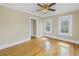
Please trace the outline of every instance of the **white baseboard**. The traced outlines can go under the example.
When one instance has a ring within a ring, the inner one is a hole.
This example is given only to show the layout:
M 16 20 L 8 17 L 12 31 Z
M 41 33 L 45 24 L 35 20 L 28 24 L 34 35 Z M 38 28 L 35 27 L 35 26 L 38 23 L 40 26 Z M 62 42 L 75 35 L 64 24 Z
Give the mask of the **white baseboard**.
M 39 38 L 43 36 L 44 35 L 38 35 L 37 38 Z
M 51 37 L 54 38 L 65 41 L 77 44 L 79 44 L 79 41 L 68 39 L 63 38 L 59 37 Z
M 42 35 L 37 35 L 39 36 L 31 35 L 34 37 L 38 38 L 44 36 Z
M 56 39 L 65 41 L 77 44 L 79 44 L 79 41 L 68 39 L 60 37 L 56 37 L 51 35 L 43 35 L 51 38 L 55 38 Z
M 30 37 L 17 42 L 13 42 L 5 45 L 0 46 L 0 50 L 7 48 L 20 44 L 28 41 L 32 39 L 30 38 Z
M 14 46 L 15 45 L 23 43 L 28 41 L 32 39 L 30 38 L 30 37 L 23 40 L 16 42 L 11 43 L 1 46 L 0 45 L 0 50 L 3 49 Z M 38 38 L 44 36 L 50 37 L 53 38 L 60 40 L 66 41 L 74 43 L 79 44 L 79 41 L 72 40 L 59 37 L 57 37 L 49 35 L 40 35 L 42 36 L 38 36 Z
M 38 37 L 36 35 L 32 35 L 34 37 Z

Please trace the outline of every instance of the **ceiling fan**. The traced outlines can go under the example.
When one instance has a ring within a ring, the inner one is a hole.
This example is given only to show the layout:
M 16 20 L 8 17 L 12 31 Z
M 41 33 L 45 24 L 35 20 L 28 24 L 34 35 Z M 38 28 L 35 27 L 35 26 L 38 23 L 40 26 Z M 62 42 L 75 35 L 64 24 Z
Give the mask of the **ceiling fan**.
M 57 10 L 50 8 L 51 7 L 55 5 L 57 3 L 45 4 L 41 4 L 37 3 L 38 6 L 42 8 L 39 9 L 35 11 L 43 11 L 41 12 L 47 13 L 49 11 L 53 11 L 53 12 Z

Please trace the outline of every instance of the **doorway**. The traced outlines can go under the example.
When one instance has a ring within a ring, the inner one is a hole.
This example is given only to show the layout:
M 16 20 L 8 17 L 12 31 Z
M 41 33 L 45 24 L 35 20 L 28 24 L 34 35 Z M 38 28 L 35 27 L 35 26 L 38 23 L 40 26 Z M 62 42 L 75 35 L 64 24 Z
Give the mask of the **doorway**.
M 35 18 L 31 18 L 31 38 L 36 38 L 37 36 L 37 20 Z

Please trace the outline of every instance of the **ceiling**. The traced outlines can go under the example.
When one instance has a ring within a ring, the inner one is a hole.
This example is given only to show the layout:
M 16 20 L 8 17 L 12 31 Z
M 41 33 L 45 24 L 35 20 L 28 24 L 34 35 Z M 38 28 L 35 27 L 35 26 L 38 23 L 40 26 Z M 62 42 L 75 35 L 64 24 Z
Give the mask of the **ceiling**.
M 38 7 L 36 3 L 0 3 L 0 5 L 14 9 L 24 12 L 32 14 L 37 16 L 37 15 L 41 17 L 51 16 L 63 13 L 74 11 L 79 10 L 79 3 L 55 3 L 57 4 L 51 7 L 52 8 L 56 9 L 56 11 L 54 12 L 50 11 L 46 14 L 43 13 L 39 11 L 39 12 L 34 11 L 40 8 L 39 5 Z

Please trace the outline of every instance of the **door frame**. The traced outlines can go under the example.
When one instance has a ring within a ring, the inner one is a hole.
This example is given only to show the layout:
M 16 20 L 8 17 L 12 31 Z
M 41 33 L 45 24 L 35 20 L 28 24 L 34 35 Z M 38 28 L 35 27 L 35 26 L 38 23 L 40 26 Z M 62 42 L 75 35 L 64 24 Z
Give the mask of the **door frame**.
M 39 36 L 38 35 L 38 18 L 34 17 L 30 17 L 29 24 L 29 26 L 30 38 L 32 34 L 31 27 L 32 29 L 31 23 L 32 25 L 31 21 L 32 19 L 36 20 L 36 36 L 35 37 Z

